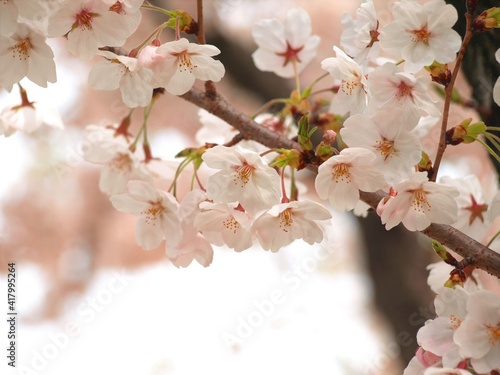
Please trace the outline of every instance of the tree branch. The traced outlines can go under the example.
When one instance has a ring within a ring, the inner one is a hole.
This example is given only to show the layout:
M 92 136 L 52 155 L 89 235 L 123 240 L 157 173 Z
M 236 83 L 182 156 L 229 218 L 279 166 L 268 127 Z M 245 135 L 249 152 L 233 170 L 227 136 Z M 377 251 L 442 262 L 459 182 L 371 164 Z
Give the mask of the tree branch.
M 284 137 L 255 122 L 249 117 L 233 108 L 225 99 L 218 95 L 208 95 L 194 87 L 181 97 L 186 100 L 224 120 L 238 130 L 244 138 L 254 140 L 270 148 L 277 148 L 300 149 L 298 143 Z M 432 224 L 422 232 L 422 233 L 446 246 L 464 258 L 470 258 L 470 264 L 500 278 L 500 255 L 454 228 L 448 225 Z M 384 196 L 383 192 L 369 193 L 360 191 L 360 196 L 362 200 L 373 208 L 376 208 L 379 202 Z

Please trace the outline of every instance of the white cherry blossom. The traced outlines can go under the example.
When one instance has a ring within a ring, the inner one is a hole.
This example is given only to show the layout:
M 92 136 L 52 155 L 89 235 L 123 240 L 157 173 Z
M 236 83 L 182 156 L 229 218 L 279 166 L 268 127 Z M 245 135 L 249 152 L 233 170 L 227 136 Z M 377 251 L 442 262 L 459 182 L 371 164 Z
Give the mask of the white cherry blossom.
M 456 199 L 459 209 L 457 221 L 452 225 L 476 240 L 481 241 L 489 228 L 490 222 L 487 213 L 488 205 L 484 196 L 483 190 L 480 182 L 475 175 L 468 175 L 462 178 L 455 179 L 446 176 L 440 179 L 441 183 L 453 186 L 458 190 L 460 194 Z
M 441 289 L 444 286 L 445 282 L 449 280 L 450 273 L 456 268 L 442 261 L 440 261 L 435 263 L 429 264 L 426 269 L 430 272 L 427 281 L 427 283 L 433 292 L 437 294 Z M 481 286 L 478 270 L 474 270 L 472 273 L 472 277 L 468 277 L 464 283 L 463 288 L 469 293 L 479 290 Z
M 463 359 L 459 353 L 459 347 L 455 343 L 453 339 L 454 334 L 459 327 L 467 315 L 466 306 L 469 294 L 461 286 L 456 286 L 455 288 L 441 287 L 435 299 L 435 307 L 437 318 L 426 321 L 424 326 L 419 329 L 417 336 L 417 341 L 422 348 L 442 357 L 442 363 L 444 367 L 448 367 L 455 368 Z
M 397 193 L 396 197 L 391 197 L 386 204 L 381 216 L 382 222 L 388 230 L 402 222 L 405 227 L 411 231 L 423 230 L 428 227 L 431 223 L 448 224 L 452 224 L 457 220 L 458 207 L 455 199 L 460 193 L 453 187 L 428 181 L 427 173 L 423 172 L 416 172 L 410 179 L 402 181 L 395 186 Z
M 479 374 L 488 373 L 495 369 L 500 371 L 500 298 L 490 291 L 485 290 L 481 290 L 470 294 L 467 304 L 467 315 L 455 333 L 454 338 L 455 343 L 459 346 L 460 355 L 466 358 L 470 358 L 471 365 Z
M 318 243 L 323 240 L 324 232 L 321 223 L 332 218 L 329 211 L 321 205 L 312 201 L 305 200 L 303 201 L 293 201 L 276 205 L 260 214 L 255 220 L 252 227 L 263 249 L 275 252 L 297 239 L 301 239 L 309 244 Z
M 323 60 L 321 64 L 322 69 L 327 70 L 333 78 L 341 81 L 340 88 L 338 92 L 333 99 L 330 106 L 330 112 L 338 114 L 344 114 L 348 112 L 352 114 L 365 113 L 367 108 L 367 94 L 365 86 L 366 82 L 366 78 L 360 66 L 340 49 L 334 45 L 333 49 L 336 54 L 335 58 L 331 57 Z
M 140 216 L 136 224 L 135 233 L 137 243 L 146 250 L 156 249 L 165 238 L 169 244 L 177 244 L 180 238 L 180 220 L 178 216 L 178 211 L 179 205 L 173 196 L 169 193 L 154 188 L 152 184 L 144 181 L 136 180 L 128 181 L 126 193 L 111 196 L 110 200 L 114 207 L 118 211 Z
M 51 107 L 35 102 L 29 104 L 12 106 L 4 108 L 0 113 L 0 123 L 3 127 L 7 136 L 18 130 L 27 133 L 31 133 L 39 129 L 43 125 L 49 126 L 60 129 L 64 128 L 63 122 L 59 112 L 56 108 Z
M 143 66 L 137 58 L 117 55 L 108 51 L 100 51 L 99 54 L 107 59 L 94 64 L 89 76 L 89 84 L 97 89 L 104 90 L 114 90 L 120 88 L 121 93 L 124 104 L 131 108 L 138 107 L 145 107 L 151 102 L 153 89 L 152 85 L 153 71 Z
M 377 42 L 379 33 L 378 31 L 379 21 L 378 23 L 375 7 L 372 0 L 364 0 L 357 9 L 355 19 L 348 13 L 344 13 L 341 19 L 341 23 L 344 30 L 341 35 L 341 45 L 346 53 L 352 57 L 356 61 L 361 64 L 378 57 L 380 49 Z
M 181 39 L 163 44 L 156 49 L 155 53 L 164 56 L 161 70 L 162 78 L 164 81 L 163 87 L 170 93 L 174 95 L 181 95 L 187 92 L 193 85 L 196 79 L 204 81 L 210 80 L 218 83 L 224 75 L 225 71 L 223 64 L 219 61 L 211 57 L 217 55 L 221 52 L 216 46 L 206 44 L 202 45 L 191 43 L 185 38 Z
M 414 170 L 415 165 L 420 161 L 422 148 L 418 137 L 414 133 L 407 130 L 404 123 L 400 123 L 399 120 L 402 116 L 396 111 L 396 113 L 382 114 L 372 116 L 362 115 L 355 115 L 350 117 L 344 122 L 344 126 L 340 132 L 343 140 L 349 147 L 359 147 L 367 149 L 371 151 L 377 156 L 374 166 L 382 171 L 387 181 L 391 184 L 398 182 L 403 178 L 409 177 Z
M 15 32 L 17 27 L 18 13 L 17 2 L 13 0 L 9 0 L 7 1 L 0 1 L 0 36 L 9 36 Z
M 272 168 L 266 165 L 257 153 L 239 148 L 231 148 L 223 146 L 218 146 L 209 149 L 203 154 L 202 158 L 208 167 L 221 170 L 209 178 L 207 186 L 207 197 L 217 203 L 220 202 L 228 203 L 239 202 L 249 214 L 254 214 L 261 210 L 267 209 L 272 206 L 279 203 L 281 197 L 280 186 L 280 179 L 278 173 Z
M 249 248 L 253 245 L 251 229 L 251 220 L 250 216 L 233 205 L 225 203 L 220 203 L 202 202 L 200 205 L 201 212 L 196 217 L 194 223 L 194 227 L 199 230 L 210 243 L 220 246 L 224 245 L 239 252 Z
M 354 208 L 359 200 L 359 190 L 368 192 L 372 192 L 388 187 L 382 174 L 374 166 L 376 155 L 370 151 L 362 148 L 354 147 L 343 149 L 339 154 L 330 158 L 319 167 L 317 176 L 315 182 L 315 187 L 319 197 L 324 200 L 328 199 L 333 208 L 339 211 L 350 210 Z
M 180 230 L 181 236 L 180 240 L 176 241 L 167 241 L 166 244 L 165 250 L 167 258 L 177 267 L 188 267 L 192 262 L 194 260 L 204 267 L 208 267 L 212 263 L 213 257 L 213 250 L 211 244 L 189 224 L 183 222 Z
M 18 24 L 16 31 L 8 37 L 0 36 L 0 85 L 9 91 L 11 91 L 13 85 L 19 82 L 22 78 L 27 77 L 29 80 L 42 87 L 47 87 L 48 83 L 52 83 L 56 82 L 56 72 L 53 52 L 46 42 L 45 36 L 31 29 L 26 24 Z
M 428 367 L 423 373 L 423 375 L 473 375 L 472 373 L 467 370 L 458 368 L 446 368 Z
M 297 73 L 300 73 L 311 61 L 315 57 L 317 48 L 320 41 L 320 37 L 315 35 L 311 35 L 311 21 L 309 16 L 306 11 L 300 8 L 295 8 L 288 11 L 284 24 L 276 19 L 265 19 L 254 24 L 252 30 L 252 35 L 259 48 L 252 55 L 253 60 L 257 68 L 262 71 L 268 71 L 273 72 L 279 76 L 285 78 L 289 78 L 294 77 L 294 64 L 296 65 Z
M 406 115 L 402 121 L 408 121 L 414 128 L 423 113 L 436 117 L 440 116 L 440 112 L 436 105 L 436 102 L 429 95 L 428 85 L 424 77 L 416 77 L 410 73 L 401 72 L 396 64 L 391 63 L 387 63 L 377 68 L 368 75 L 368 79 L 366 85 L 371 94 L 369 104 L 369 111 L 372 113 L 380 110 L 391 111 L 395 109 L 399 109 Z
M 128 37 L 133 33 L 138 25 L 138 22 L 128 22 L 135 17 L 128 17 L 110 9 L 110 5 L 100 0 L 73 0 L 65 2 L 52 16 L 49 21 L 48 30 L 48 36 L 53 37 L 63 36 L 67 34 L 67 42 L 66 46 L 69 52 L 83 59 L 88 60 L 97 54 L 99 47 L 111 46 L 115 47 L 123 45 Z
M 454 60 L 461 44 L 460 35 L 452 29 L 458 18 L 457 8 L 450 4 L 446 4 L 444 0 L 435 0 L 422 4 L 415 0 L 403 0 L 395 3 L 393 9 L 394 21 L 385 26 L 381 31 L 379 39 L 381 48 L 390 53 L 402 57 L 405 61 L 405 71 L 415 73 L 436 61 L 440 63 L 447 63 Z

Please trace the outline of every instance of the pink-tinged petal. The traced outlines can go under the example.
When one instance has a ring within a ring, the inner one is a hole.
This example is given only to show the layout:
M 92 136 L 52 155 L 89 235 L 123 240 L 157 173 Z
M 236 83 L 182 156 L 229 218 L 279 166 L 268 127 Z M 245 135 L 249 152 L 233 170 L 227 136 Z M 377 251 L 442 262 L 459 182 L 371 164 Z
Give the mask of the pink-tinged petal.
M 287 45 L 286 47 L 284 28 L 283 24 L 279 21 L 275 19 L 265 19 L 253 25 L 252 31 L 252 35 L 255 41 L 259 47 L 267 50 L 280 53 L 286 51 Z
M 481 358 L 487 354 L 491 347 L 488 341 L 489 337 L 483 323 L 472 318 L 466 318 L 454 334 L 454 341 L 459 347 L 460 355 L 466 358 Z
M 412 205 L 405 217 L 402 221 L 403 225 L 410 231 L 420 231 L 428 227 L 431 223 L 430 219 L 422 211 L 418 210 Z
M 89 75 L 88 81 L 90 85 L 96 89 L 103 90 L 114 90 L 119 88 L 121 79 L 125 73 L 125 69 L 122 64 L 115 62 L 104 60 L 96 63 L 93 67 Z
M 69 33 L 67 37 L 67 42 L 66 46 L 69 52 L 83 59 L 88 60 L 95 56 L 98 52 L 98 42 L 93 31 L 88 31 L 77 28 Z
M 482 374 L 486 374 L 493 370 L 500 370 L 500 345 L 496 345 L 491 347 L 490 351 L 480 359 L 474 359 L 476 358 L 471 359 L 471 363 L 475 371 Z
M 410 209 L 411 205 L 411 194 L 402 192 L 400 192 L 396 197 L 390 198 L 382 213 L 381 218 L 382 223 L 385 224 L 387 230 L 391 229 L 400 223 L 407 214 Z
M 200 55 L 209 56 L 213 56 L 217 55 L 221 53 L 220 49 L 215 46 L 207 44 L 202 45 L 194 43 L 190 43 L 187 49 L 188 53 L 194 56 Z
M 123 76 L 120 88 L 124 104 L 131 108 L 140 107 L 146 107 L 151 102 L 152 98 L 153 89 L 147 80 L 146 82 L 141 75 L 137 73 L 131 73 Z M 151 74 L 147 76 L 152 76 L 152 71 Z M 149 77 L 149 82 L 151 79 Z
M 329 201 L 333 208 L 338 211 L 347 211 L 353 209 L 356 204 L 359 200 L 359 191 L 356 185 L 352 183 L 348 183 L 344 181 L 340 181 L 337 183 L 331 183 L 329 191 Z
M 223 65 L 220 61 L 212 59 L 211 57 L 200 55 L 196 55 L 191 57 L 194 64 L 197 65 L 193 70 L 193 74 L 195 77 L 197 79 L 205 81 L 210 80 L 215 82 L 219 82 L 225 74 L 225 69 Z
M 294 76 L 293 68 L 292 64 L 285 64 L 285 58 L 276 54 L 275 52 L 268 50 L 260 48 L 255 51 L 252 55 L 253 60 L 255 65 L 259 70 L 267 72 L 274 72 L 281 77 L 286 78 L 290 78 Z
M 2 1 L 0 4 L 0 35 L 5 36 L 9 36 L 15 32 L 18 24 L 17 25 L 18 13 L 18 9 L 16 5 L 13 1 Z
M 132 180 L 127 183 L 127 187 L 128 191 L 131 195 L 136 197 L 142 201 L 149 202 L 155 202 L 160 200 L 161 196 L 159 192 L 154 188 L 152 184 L 144 181 L 138 180 Z
M 184 94 L 191 89 L 194 84 L 195 80 L 195 76 L 188 71 L 184 70 L 177 70 L 171 78 L 165 87 L 168 92 L 173 95 L 180 95 Z
M 202 156 L 203 161 L 211 168 L 218 169 L 223 169 L 230 168 L 233 166 L 238 166 L 242 164 L 244 160 L 243 156 L 236 150 L 225 146 L 218 145 L 214 147 L 207 150 Z
M 186 38 L 181 38 L 181 39 L 163 44 L 157 48 L 156 53 L 167 55 L 165 54 L 175 55 L 179 54 L 179 53 L 187 50 L 190 43 L 189 42 Z
M 292 47 L 297 48 L 304 46 L 306 42 L 312 31 L 311 26 L 311 20 L 308 13 L 304 9 L 300 8 L 292 8 L 287 14 L 284 26 L 285 37 Z
M 136 240 L 139 245 L 146 250 L 152 250 L 158 247 L 165 237 L 165 233 L 163 232 L 161 227 L 154 225 L 154 222 L 147 221 L 147 219 L 141 216 L 136 223 L 135 234 Z
M 128 194 L 118 194 L 110 197 L 110 201 L 115 209 L 121 212 L 128 213 L 134 215 L 140 215 L 147 210 L 150 206 L 149 202 L 140 201 L 132 197 Z
M 99 190 L 107 194 L 111 195 L 123 193 L 126 189 L 126 185 L 128 181 L 128 177 L 122 173 L 123 172 L 107 165 L 102 167 L 100 176 L 99 185 Z
M 309 220 L 328 220 L 332 218 L 331 213 L 325 208 L 321 205 L 315 202 L 307 200 L 302 201 L 298 201 L 290 203 L 290 207 L 293 207 L 296 214 L 300 215 Z

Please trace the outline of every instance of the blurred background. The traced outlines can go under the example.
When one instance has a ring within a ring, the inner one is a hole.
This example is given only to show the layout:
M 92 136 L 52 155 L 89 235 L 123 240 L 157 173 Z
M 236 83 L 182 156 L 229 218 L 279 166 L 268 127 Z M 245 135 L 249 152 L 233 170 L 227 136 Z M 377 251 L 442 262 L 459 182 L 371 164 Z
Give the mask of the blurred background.
M 313 247 L 299 241 L 275 254 L 254 248 L 238 254 L 225 248 L 215 248 L 214 263 L 206 270 L 197 264 L 178 270 L 165 259 L 163 245 L 153 251 L 145 252 L 134 242 L 135 217 L 117 212 L 98 188 L 99 168 L 84 161 L 83 128 L 90 124 L 116 124 L 129 113 L 117 92 L 95 91 L 85 84 L 92 63 L 83 62 L 66 53 L 63 40 L 53 40 L 50 45 L 55 49 L 58 81 L 45 90 L 23 82 L 31 100 L 55 104 L 62 113 L 66 128 L 63 132 L 46 127 L 31 135 L 17 133 L 8 138 L 0 138 L 0 274 L 0 290 L 6 291 L 7 262 L 17 263 L 18 359 L 19 374 L 149 374 L 153 375 L 210 373 L 227 374 L 285 373 L 290 374 L 400 374 L 417 348 L 415 336 L 419 327 L 433 315 L 433 295 L 426 283 L 428 263 L 437 261 L 426 238 L 397 227 L 386 233 L 376 215 L 370 214 L 365 219 L 333 212 L 333 225 L 324 243 Z M 217 88 L 239 110 L 251 114 L 269 99 L 289 96 L 294 80 L 284 80 L 272 74 L 256 71 L 250 55 L 257 48 L 251 37 L 251 24 L 263 18 L 283 19 L 290 7 L 303 7 L 311 14 L 313 33 L 322 37 L 317 57 L 300 76 L 308 84 L 323 73 L 318 67 L 324 58 L 333 56 L 332 46 L 340 43 L 340 18 L 343 12 L 354 14 L 360 1 L 252 0 L 206 0 L 207 42 L 221 48 L 220 59 L 226 67 L 226 75 Z M 160 99 L 149 120 L 153 156 L 170 159 L 184 147 L 195 146 L 194 135 L 201 126 L 196 106 L 167 94 Z M 481 148 L 459 146 L 449 152 L 442 174 L 459 175 L 472 164 L 485 185 L 497 182 L 493 167 Z M 137 46 L 163 18 L 144 10 L 142 24 L 125 48 Z M 196 15 L 195 0 L 151 2 L 168 9 L 182 9 Z M 389 21 L 392 2 L 375 1 L 381 23 Z M 457 123 L 466 117 L 477 117 L 474 112 L 455 107 L 450 120 Z M 1 107 L 17 102 L 20 96 L 1 92 Z M 140 113 L 135 114 L 132 130 L 138 130 L 142 121 Z M 300 176 L 306 186 L 311 184 L 313 176 L 305 173 Z M 460 92 L 471 95 L 465 80 L 461 79 Z

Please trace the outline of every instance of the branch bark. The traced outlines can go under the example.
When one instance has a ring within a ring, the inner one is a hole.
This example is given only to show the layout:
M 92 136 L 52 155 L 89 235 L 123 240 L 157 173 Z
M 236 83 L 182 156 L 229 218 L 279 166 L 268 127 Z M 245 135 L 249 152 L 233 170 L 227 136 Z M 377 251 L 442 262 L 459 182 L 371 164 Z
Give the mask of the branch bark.
M 219 95 L 208 95 L 194 87 L 181 97 L 186 100 L 224 120 L 238 130 L 245 139 L 252 139 L 270 148 L 278 148 L 299 149 L 298 143 L 277 134 L 255 122 L 249 117 L 235 109 L 223 98 Z M 451 226 L 439 224 L 432 224 L 422 232 L 422 233 L 446 246 L 464 258 L 469 258 L 469 264 L 500 278 L 500 255 Z M 360 192 L 360 198 L 374 209 L 385 195 L 381 192 L 371 193 Z

